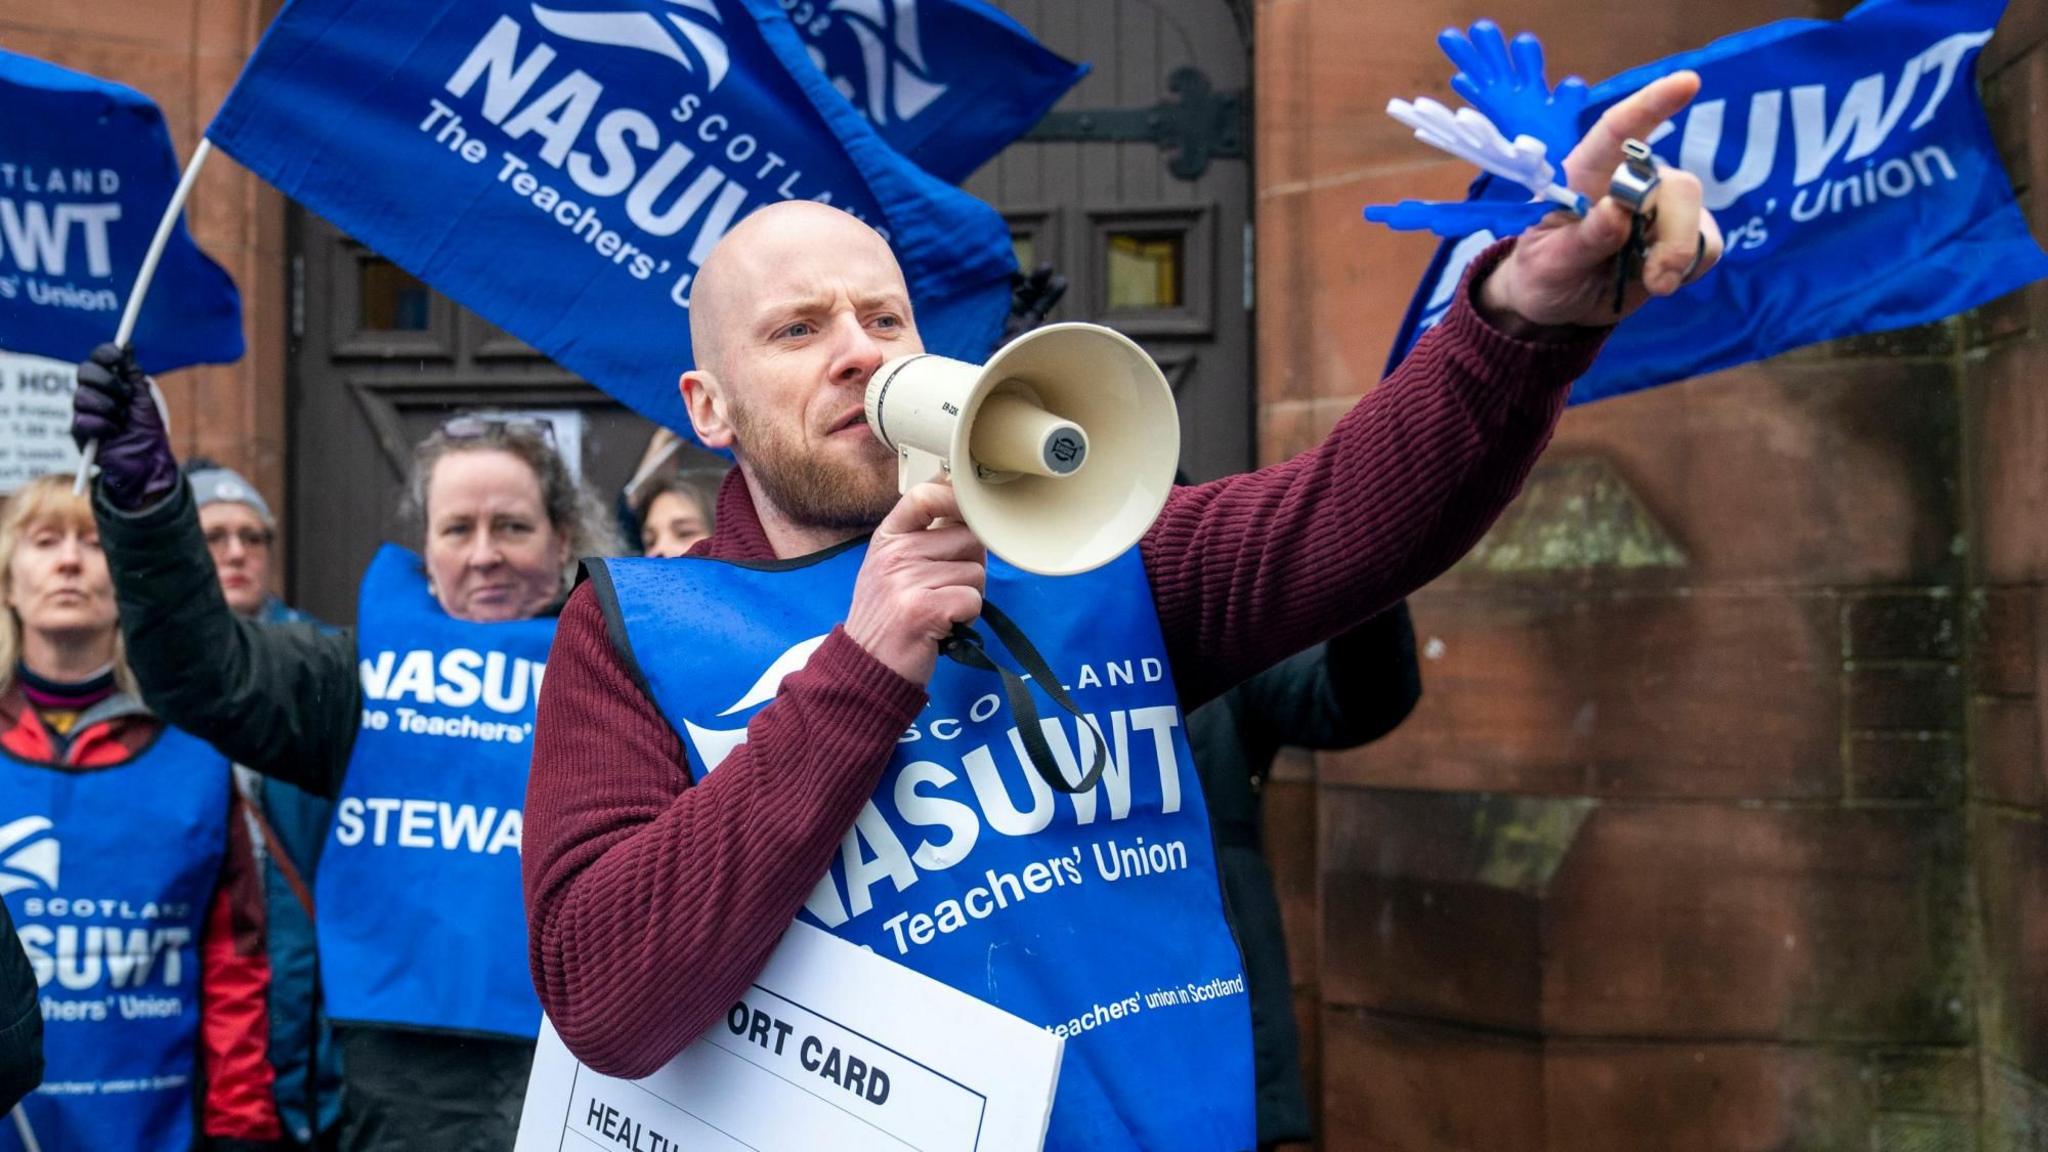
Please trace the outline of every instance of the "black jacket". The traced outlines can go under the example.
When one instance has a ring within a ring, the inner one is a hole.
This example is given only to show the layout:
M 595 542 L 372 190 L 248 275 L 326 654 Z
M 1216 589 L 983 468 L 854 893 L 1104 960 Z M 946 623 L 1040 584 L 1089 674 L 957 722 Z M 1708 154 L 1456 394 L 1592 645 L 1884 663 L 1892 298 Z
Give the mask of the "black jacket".
M 1320 646 L 1301 652 L 1242 684 L 1188 716 L 1188 733 L 1209 809 L 1228 915 L 1244 956 L 1253 1019 L 1259 1142 L 1263 1144 L 1310 1139 L 1310 1113 L 1303 1084 L 1289 970 L 1273 878 L 1261 853 L 1259 788 L 1282 746 L 1327 750 L 1358 746 L 1390 733 L 1411 712 L 1421 693 L 1411 620 L 1405 602 Z
M 168 722 L 203 739 L 232 760 L 321 796 L 335 796 L 352 751 L 362 707 L 353 632 L 328 630 L 314 623 L 257 622 L 234 615 L 224 600 L 189 487 L 184 483 L 157 505 L 134 513 L 121 512 L 96 495 L 93 508 L 115 587 L 129 662 L 149 707 Z
M 43 1026 L 35 976 L 4 902 L 0 902 L 0 1115 L 4 1115 L 41 1082 L 43 1074 Z

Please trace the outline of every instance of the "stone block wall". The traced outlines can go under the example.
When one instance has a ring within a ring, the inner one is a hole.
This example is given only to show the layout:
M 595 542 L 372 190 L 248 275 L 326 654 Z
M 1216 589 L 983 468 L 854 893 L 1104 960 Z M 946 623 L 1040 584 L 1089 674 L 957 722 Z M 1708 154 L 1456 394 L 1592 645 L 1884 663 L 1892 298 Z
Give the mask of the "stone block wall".
M 1571 412 L 1522 498 L 1468 560 L 1413 600 L 1424 657 L 1424 702 L 1395 737 L 1358 753 L 1290 760 L 1269 791 L 1269 821 L 1326 1150 L 2048 1150 L 2048 768 L 2041 742 L 2048 676 L 2048 285 L 1942 325 L 1838 343 Z M 1434 242 L 1365 226 L 1359 205 L 1407 196 L 1455 197 L 1468 173 L 1414 144 L 1380 111 L 1390 96 L 1450 95 L 1434 32 L 1484 16 L 1543 35 L 1554 66 L 1593 78 L 1783 16 L 1839 17 L 1848 4 L 1781 1 L 1360 5 L 1334 0 L 1262 0 L 1257 9 L 1261 450 L 1270 461 L 1307 447 L 1373 382 Z M 2048 228 L 2048 3 L 2015 0 L 1981 67 L 1988 111 L 2038 233 Z
M 2048 286 L 2039 285 L 1980 311 L 1960 327 L 1962 470 L 1959 487 L 1968 536 L 1967 646 L 1970 652 L 1963 692 L 1970 751 L 1967 782 L 1981 950 L 1977 1007 L 1981 1053 L 1985 1147 L 1993 1152 L 2048 1150 L 2048 763 L 2041 737 L 2048 711 L 2048 440 Z M 2016 3 L 1987 50 L 1984 91 L 1997 140 L 2038 237 L 2048 242 L 2048 3 Z

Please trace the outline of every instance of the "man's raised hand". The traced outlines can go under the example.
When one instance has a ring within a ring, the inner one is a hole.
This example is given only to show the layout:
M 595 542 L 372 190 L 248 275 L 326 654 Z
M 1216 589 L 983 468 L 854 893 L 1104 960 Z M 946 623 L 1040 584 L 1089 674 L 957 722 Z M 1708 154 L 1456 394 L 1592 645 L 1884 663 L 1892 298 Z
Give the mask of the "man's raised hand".
M 1569 186 L 1596 201 L 1584 220 L 1554 213 L 1522 236 L 1512 254 L 1479 286 L 1479 307 L 1492 320 L 1518 336 L 1527 328 L 1611 325 L 1653 296 L 1669 295 L 1716 264 L 1724 250 L 1721 232 L 1711 213 L 1703 209 L 1701 184 L 1695 175 L 1667 167 L 1649 205 L 1656 208 L 1640 279 L 1628 283 L 1620 315 L 1614 309 L 1616 262 L 1629 239 L 1631 212 L 1606 194 L 1610 180 L 1623 159 L 1622 144 L 1629 139 L 1643 139 L 1685 107 L 1699 91 L 1699 76 L 1681 71 L 1644 87 L 1606 111 L 1563 163 Z

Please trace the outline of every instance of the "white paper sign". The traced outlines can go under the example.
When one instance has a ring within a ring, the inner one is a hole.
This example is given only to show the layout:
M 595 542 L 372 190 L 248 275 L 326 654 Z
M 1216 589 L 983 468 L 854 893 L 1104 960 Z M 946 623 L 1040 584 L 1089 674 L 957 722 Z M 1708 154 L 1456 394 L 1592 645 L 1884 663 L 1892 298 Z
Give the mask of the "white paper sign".
M 1039 1152 L 1045 1139 L 1064 1041 L 1041 1028 L 875 954 L 801 923 L 793 925 L 758 979 L 727 1017 L 664 1068 L 643 1080 L 627 1081 L 596 1074 L 570 1056 L 548 1021 L 543 1023 L 515 1152 L 581 1152 L 592 1149 L 643 1152 Z
M 69 436 L 76 366 L 70 362 L 0 351 L 0 494 L 13 492 L 29 480 L 45 473 L 74 473 L 81 455 Z

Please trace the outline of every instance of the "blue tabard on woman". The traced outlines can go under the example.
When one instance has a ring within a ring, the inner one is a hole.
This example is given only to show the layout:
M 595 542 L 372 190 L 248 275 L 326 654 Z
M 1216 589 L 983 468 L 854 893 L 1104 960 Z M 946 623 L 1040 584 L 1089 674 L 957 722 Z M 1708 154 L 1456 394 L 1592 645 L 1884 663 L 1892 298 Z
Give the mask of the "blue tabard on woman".
M 87 770 L 31 764 L 0 753 L 0 888 L 36 974 L 44 1023 L 45 1078 L 22 1106 L 40 1147 L 47 1152 L 107 1149 L 185 1149 L 191 1145 L 200 1011 L 200 938 L 226 845 L 230 779 L 228 761 L 200 740 L 166 728 L 148 748 L 125 764 Z M 24 1147 L 13 1123 L 0 1119 L 0 1150 Z
M 805 909 L 804 919 L 1067 1037 L 1047 1148 L 1069 1152 L 1133 1149 L 1205 1152 L 1251 1148 L 1254 1130 L 1251 1031 L 1240 956 L 1225 924 L 1206 816 L 1148 583 L 1136 550 L 1086 575 L 1048 580 L 990 559 L 987 599 L 1021 627 L 1102 734 L 1110 760 L 1099 784 L 1081 795 L 1057 794 L 1029 763 L 998 676 L 942 658 L 928 687 L 930 703 L 901 741 L 879 785 Z M 591 565 L 598 592 L 656 704 L 679 733 L 700 778 L 746 739 L 745 724 L 844 617 L 866 548 L 859 544 L 797 562 L 755 566 L 704 559 L 611 561 Z M 1079 781 L 1092 756 L 1094 732 L 1038 694 L 1042 728 L 1069 781 Z M 1003 650 L 978 622 L 985 648 L 1000 661 Z
M 503 1035 L 529 1040 L 537 1036 L 541 1013 L 528 970 L 519 853 L 536 702 L 555 625 L 553 618 L 496 623 L 463 622 L 446 614 L 431 594 L 418 556 L 387 544 L 364 577 L 359 603 L 357 637 L 364 711 L 316 878 L 318 945 L 330 1016 L 334 1021 Z

